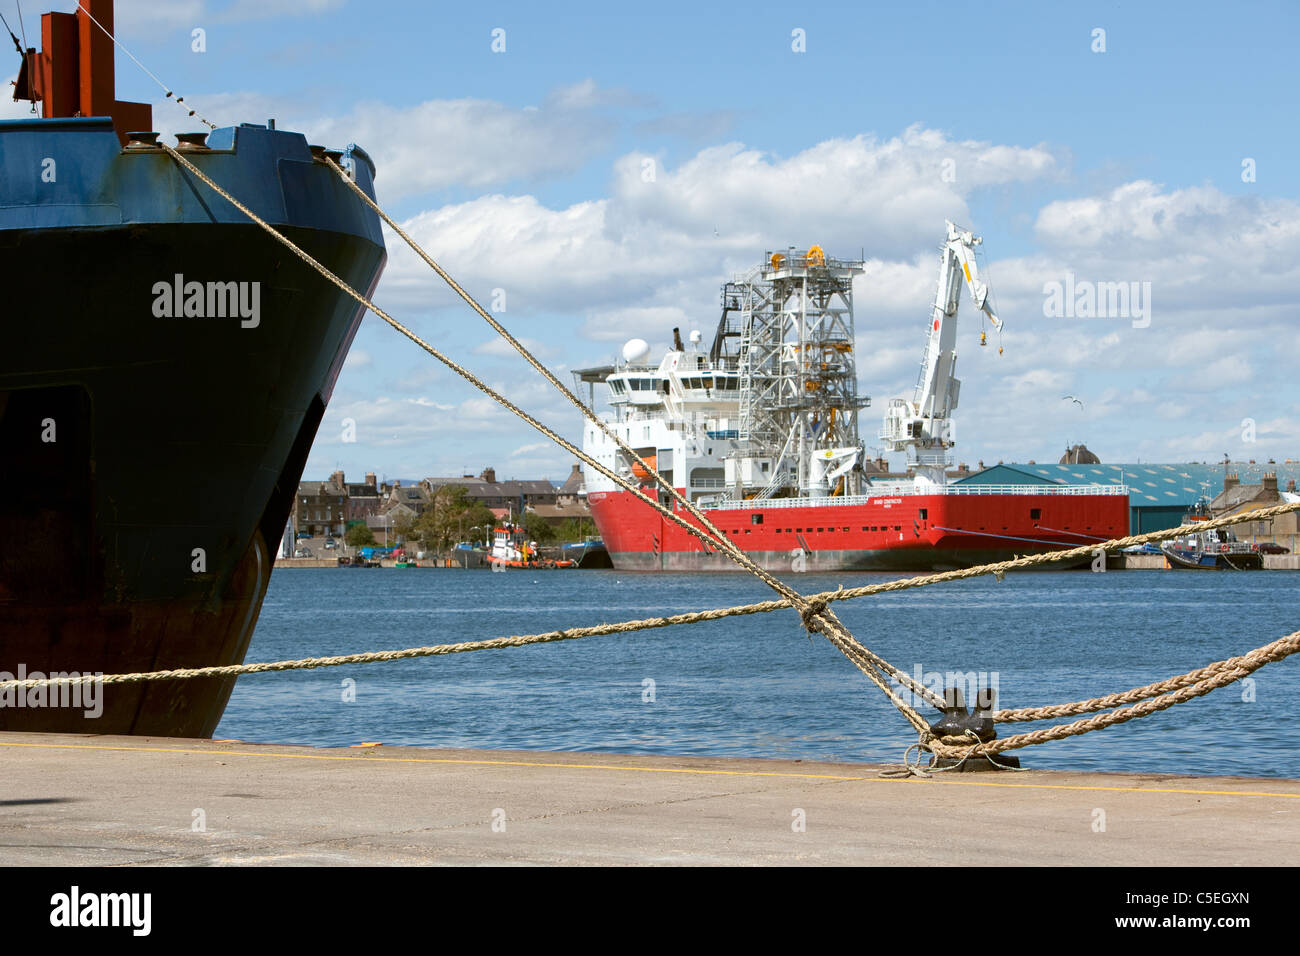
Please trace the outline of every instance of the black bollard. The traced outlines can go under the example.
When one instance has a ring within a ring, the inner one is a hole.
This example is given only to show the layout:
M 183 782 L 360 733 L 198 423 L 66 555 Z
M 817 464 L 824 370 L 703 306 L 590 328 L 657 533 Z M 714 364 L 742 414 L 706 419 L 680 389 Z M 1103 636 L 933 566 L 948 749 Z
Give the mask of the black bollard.
M 996 738 L 996 731 L 991 715 L 995 708 L 995 695 L 991 689 L 979 691 L 974 712 L 968 712 L 960 687 L 954 686 L 945 690 L 945 706 L 941 708 L 943 716 L 929 727 L 936 737 L 962 737 L 972 745 L 976 742 L 970 737 L 969 732 L 980 742 L 987 742 Z M 978 772 L 1021 767 L 1017 756 L 999 753 L 991 756 L 977 753 L 964 758 L 936 757 L 931 769 L 951 769 L 957 772 Z

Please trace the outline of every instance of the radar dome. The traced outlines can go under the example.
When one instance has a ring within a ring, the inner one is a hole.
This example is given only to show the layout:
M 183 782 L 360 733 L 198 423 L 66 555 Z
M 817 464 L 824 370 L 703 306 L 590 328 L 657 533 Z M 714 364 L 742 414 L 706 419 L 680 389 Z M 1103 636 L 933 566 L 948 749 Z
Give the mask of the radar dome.
M 625 361 L 630 364 L 643 364 L 650 356 L 650 346 L 644 339 L 634 338 L 623 345 L 622 354 Z

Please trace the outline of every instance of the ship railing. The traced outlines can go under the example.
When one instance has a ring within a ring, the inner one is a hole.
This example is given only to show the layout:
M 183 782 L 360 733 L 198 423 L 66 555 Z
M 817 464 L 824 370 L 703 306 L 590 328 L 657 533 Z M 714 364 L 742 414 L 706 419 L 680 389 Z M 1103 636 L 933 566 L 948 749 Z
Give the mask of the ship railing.
M 984 494 L 1089 496 L 1094 495 L 1129 495 L 1128 486 L 1121 484 L 1102 484 L 1094 483 L 1075 485 L 1012 484 L 961 484 L 947 485 L 935 492 L 916 492 L 923 493 L 975 495 Z
M 814 507 L 845 507 L 866 505 L 884 498 L 939 495 L 1001 495 L 1066 496 L 1128 495 L 1127 486 L 1094 484 L 1084 485 L 1011 485 L 987 484 L 970 486 L 952 485 L 929 489 L 918 489 L 911 485 L 894 489 L 884 488 L 870 495 L 753 499 L 740 500 L 730 499 L 700 500 L 698 504 L 711 510 L 759 510 Z

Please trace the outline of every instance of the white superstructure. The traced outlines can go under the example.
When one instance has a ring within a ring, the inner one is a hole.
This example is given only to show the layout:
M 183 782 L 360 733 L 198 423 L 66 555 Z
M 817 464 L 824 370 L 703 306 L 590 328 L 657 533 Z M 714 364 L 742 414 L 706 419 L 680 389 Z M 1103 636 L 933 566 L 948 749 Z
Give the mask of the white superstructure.
M 816 498 L 860 493 L 864 485 L 860 469 L 864 450 L 858 437 L 857 414 L 870 400 L 858 397 L 854 359 L 852 280 L 863 271 L 863 261 L 833 259 L 815 245 L 805 253 L 791 249 L 766 255 L 762 264 L 723 286 L 722 315 L 711 348 L 703 349 L 701 332 L 691 332 L 686 345 L 675 328 L 673 346 L 656 366 L 648 364 L 649 346 L 640 338 L 628 342 L 617 365 L 575 372 L 579 384 L 607 386 L 614 429 L 638 454 L 694 500 L 706 499 L 706 503 L 791 496 Z M 584 433 L 584 449 L 621 476 L 643 478 L 602 432 L 589 422 Z M 587 475 L 587 493 L 613 490 L 617 486 L 598 474 Z
M 614 410 L 611 425 L 616 434 L 677 487 L 686 489 L 691 498 L 722 493 L 726 485 L 728 465 L 739 448 L 738 427 L 740 374 L 734 358 L 721 357 L 716 361 L 700 348 L 700 333 L 694 332 L 688 346 L 677 341 L 657 365 L 646 364 L 641 340 L 630 341 L 621 361 L 614 367 L 586 371 L 599 375 L 608 390 L 608 399 Z M 589 422 L 584 433 L 584 450 L 620 476 L 633 477 L 633 468 L 612 441 Z M 586 493 L 615 490 L 617 486 L 594 471 L 586 476 Z

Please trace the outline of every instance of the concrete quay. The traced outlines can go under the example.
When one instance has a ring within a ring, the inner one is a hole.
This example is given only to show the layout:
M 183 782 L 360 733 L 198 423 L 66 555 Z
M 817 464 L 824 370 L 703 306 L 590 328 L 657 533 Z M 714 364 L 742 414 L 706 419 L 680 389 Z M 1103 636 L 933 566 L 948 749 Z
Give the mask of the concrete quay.
M 1295 865 L 1300 836 L 1300 780 L 1032 771 L 1012 774 L 944 774 L 928 780 L 882 778 L 874 765 L 775 760 L 567 753 L 451 750 L 379 746 L 334 749 L 181 739 L 0 733 L 0 837 L 9 866 L 496 864 L 683 865 L 1076 865 L 1190 866 Z

